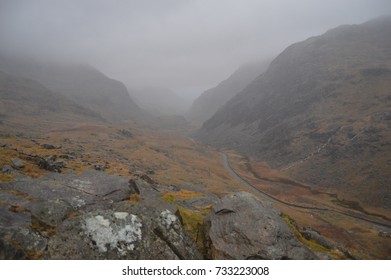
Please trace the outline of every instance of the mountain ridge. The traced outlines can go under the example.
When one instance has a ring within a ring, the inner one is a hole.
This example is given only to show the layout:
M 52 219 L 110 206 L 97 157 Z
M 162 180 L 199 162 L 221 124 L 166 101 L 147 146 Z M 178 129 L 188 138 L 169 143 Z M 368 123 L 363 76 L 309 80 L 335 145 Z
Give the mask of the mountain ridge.
M 262 61 L 262 62 L 246 64 L 240 67 L 226 79 L 221 82 L 216 86 L 205 91 L 195 100 L 186 115 L 187 119 L 199 124 L 201 124 L 215 114 L 217 110 L 236 94 L 240 92 L 243 88 L 258 76 L 264 72 L 270 62 L 268 61 Z
M 356 199 L 374 206 L 391 207 L 391 199 L 387 191 L 387 178 L 389 171 L 387 160 L 391 136 L 388 131 L 391 125 L 388 118 L 391 99 L 388 90 L 391 84 L 391 17 L 383 17 L 363 24 L 337 27 L 323 34 L 289 46 L 271 64 L 267 71 L 219 109 L 215 115 L 205 123 L 195 136 L 205 143 L 220 147 L 235 149 L 255 159 L 264 161 L 272 167 L 283 171 L 298 180 L 315 185 L 320 185 L 333 189 L 345 190 Z
M 90 110 L 97 112 L 104 118 L 108 120 L 116 120 L 141 119 L 146 116 L 145 112 L 137 106 L 131 98 L 125 86 L 122 82 L 116 80 L 108 77 L 97 69 L 91 66 L 79 64 L 62 64 L 38 62 L 30 58 L 24 58 L 4 57 L 0 63 L 0 70 L 15 76 L 28 78 L 38 82 L 56 94 L 60 94 L 67 97 L 77 103 Z

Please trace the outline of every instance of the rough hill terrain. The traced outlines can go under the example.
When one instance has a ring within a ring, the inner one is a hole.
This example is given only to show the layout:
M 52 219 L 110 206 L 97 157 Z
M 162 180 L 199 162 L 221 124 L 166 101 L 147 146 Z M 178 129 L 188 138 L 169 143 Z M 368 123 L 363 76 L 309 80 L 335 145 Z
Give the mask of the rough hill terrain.
M 38 62 L 30 58 L 12 58 L 3 56 L 0 62 L 0 70 L 15 76 L 28 78 L 38 82 L 54 93 L 57 93 L 67 97 L 82 106 L 99 114 L 104 118 L 108 120 L 119 120 L 140 119 L 144 118 L 148 115 L 134 103 L 123 83 L 108 77 L 93 67 L 82 65 L 71 65 L 52 63 L 46 63 Z
M 391 82 L 391 17 L 382 17 L 360 25 L 340 26 L 323 34 L 292 45 L 280 54 L 271 64 L 267 71 L 232 99 L 204 124 L 197 137 L 206 143 L 221 147 L 232 148 L 268 165 L 295 179 L 313 186 L 322 186 L 347 198 L 351 198 L 360 204 L 382 209 L 391 209 L 391 197 L 389 192 L 391 168 L 391 98 L 390 94 Z
M 55 120 L 64 122 L 69 121 L 84 121 L 93 120 L 97 121 L 101 120 L 100 115 L 79 105 L 63 95 L 53 93 L 42 85 L 35 81 L 25 78 L 13 76 L 0 71 L 0 109 L 2 121 L 14 119 L 19 119 L 19 121 L 24 118 L 33 118 L 43 123 L 49 119 L 55 122 Z
M 220 83 L 215 87 L 209 89 L 200 95 L 193 103 L 186 115 L 187 118 L 193 122 L 200 125 L 205 121 L 212 117 L 220 107 L 222 107 L 227 101 L 233 97 L 243 89 L 258 76 L 262 74 L 267 68 L 269 61 L 263 61 L 265 62 L 254 63 L 245 65 L 236 70 L 230 77 Z
M 225 256 L 208 253 L 210 247 L 219 244 L 227 249 L 234 243 L 241 248 L 247 241 L 237 239 L 225 242 L 223 236 L 210 236 L 210 228 L 205 228 L 205 220 L 210 214 L 213 227 L 225 225 L 225 218 L 234 216 L 223 214 L 221 207 L 229 208 L 240 200 L 249 207 L 233 209 L 238 216 L 245 217 L 249 212 L 257 219 L 265 221 L 243 231 L 243 237 L 252 242 L 256 255 L 251 254 L 251 258 L 273 258 L 314 259 L 315 255 L 301 243 L 270 204 L 258 200 L 250 194 L 225 199 L 222 205 L 217 204 L 220 196 L 244 190 L 225 170 L 218 152 L 206 149 L 177 134 L 160 132 L 134 126 L 125 128 L 102 125 L 74 125 L 54 123 L 44 128 L 25 129 L 13 132 L 9 131 L 0 133 L 0 259 L 199 259 L 203 258 L 244 259 L 249 256 L 237 254 L 233 251 Z M 236 226 L 243 228 L 253 219 L 250 217 L 225 226 L 225 230 L 232 233 Z M 272 254 L 275 238 L 279 244 L 278 252 Z M 265 232 L 263 240 L 258 242 L 257 231 Z M 34 125 L 35 119 L 28 120 L 30 125 Z

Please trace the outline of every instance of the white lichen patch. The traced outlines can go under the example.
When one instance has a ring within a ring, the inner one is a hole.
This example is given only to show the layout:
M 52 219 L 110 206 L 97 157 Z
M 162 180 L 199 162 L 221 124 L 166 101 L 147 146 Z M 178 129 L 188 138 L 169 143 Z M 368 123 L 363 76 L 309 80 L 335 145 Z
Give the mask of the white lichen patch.
M 177 217 L 168 210 L 165 210 L 161 212 L 160 217 L 160 221 L 162 225 L 168 229 L 174 224 L 177 222 Z
M 129 214 L 130 213 L 124 212 L 115 212 L 114 215 L 117 219 L 126 219 L 126 218 Z
M 142 236 L 142 224 L 139 218 L 134 215 L 122 212 L 116 212 L 112 217 L 110 214 L 109 218 L 106 218 L 101 215 L 92 216 L 85 219 L 84 234 L 90 238 L 97 247 L 100 252 L 106 252 L 110 249 L 115 250 L 121 255 L 126 255 L 127 251 L 131 251 L 135 249 L 135 243 L 141 240 Z
M 85 200 L 81 199 L 79 196 L 75 196 L 74 198 L 73 196 L 70 202 L 71 206 L 77 209 L 80 208 L 86 204 Z

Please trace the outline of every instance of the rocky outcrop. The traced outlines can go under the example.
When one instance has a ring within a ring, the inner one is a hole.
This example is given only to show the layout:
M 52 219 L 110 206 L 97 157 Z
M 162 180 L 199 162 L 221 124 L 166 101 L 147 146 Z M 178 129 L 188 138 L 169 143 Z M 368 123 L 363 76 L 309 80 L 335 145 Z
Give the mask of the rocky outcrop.
M 208 250 L 207 254 L 209 258 L 214 259 L 314 259 L 316 258 L 312 252 L 299 243 L 294 234 L 280 216 L 280 212 L 276 209 L 272 208 L 270 204 L 259 200 L 251 194 L 244 192 L 240 192 L 235 194 L 223 197 L 219 202 L 214 205 L 211 213 L 207 219 L 205 229 Z
M 164 259 L 201 259 L 202 257 L 192 239 L 187 235 L 175 213 L 176 207 L 160 199 L 161 195 L 157 186 L 152 186 L 143 180 L 132 180 L 116 175 L 110 175 L 96 171 L 87 171 L 81 174 L 65 174 L 51 173 L 40 179 L 18 176 L 14 182 L 0 183 L 0 259 Z M 132 195 L 141 196 L 139 200 L 128 200 Z
M 52 155 L 46 158 L 39 158 L 38 160 L 38 164 L 40 167 L 49 171 L 55 172 L 59 172 L 60 173 L 62 169 L 66 167 L 66 162 L 61 160 L 62 161 L 58 161 L 56 155 Z
M 141 179 L 133 179 L 91 170 L 80 174 L 60 173 L 50 173 L 43 178 L 35 179 L 20 175 L 12 182 L 0 183 L 0 259 L 185 259 L 201 259 L 205 257 L 216 259 L 314 259 L 314 255 L 300 244 L 280 216 L 279 212 L 266 203 L 260 201 L 250 194 L 243 192 L 225 197 L 218 201 L 212 196 L 201 196 L 174 204 L 161 198 L 168 192 L 179 191 L 181 187 L 164 186 Z M 188 214 L 198 210 L 196 206 L 205 206 L 214 204 L 212 212 L 207 216 L 204 228 L 199 223 L 195 239 L 194 232 L 185 231 L 191 229 Z M 186 215 L 179 209 L 187 209 Z M 198 248 L 194 240 L 198 240 Z
M 193 242 L 186 234 L 183 230 L 181 225 L 175 215 L 168 210 L 160 212 L 155 210 L 151 207 L 147 212 L 141 212 L 136 207 L 130 211 L 118 212 L 111 210 L 99 210 L 86 213 L 73 219 L 68 220 L 62 224 L 57 233 L 49 242 L 48 247 L 48 257 L 51 259 L 201 259 L 202 255 L 198 251 Z

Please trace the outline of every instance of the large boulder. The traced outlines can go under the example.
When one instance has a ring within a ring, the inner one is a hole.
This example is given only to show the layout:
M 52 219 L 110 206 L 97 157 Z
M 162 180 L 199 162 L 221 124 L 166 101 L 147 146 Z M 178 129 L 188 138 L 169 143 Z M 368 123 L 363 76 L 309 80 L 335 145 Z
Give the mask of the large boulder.
M 208 258 L 215 259 L 316 259 L 315 255 L 298 241 L 293 233 L 281 217 L 280 212 L 267 203 L 259 200 L 251 194 L 244 192 L 226 196 L 214 205 L 213 210 L 207 218 L 205 226 L 206 245 Z
M 117 175 L 111 175 L 96 171 L 86 171 L 81 174 L 70 174 L 49 173 L 45 177 L 36 179 L 25 176 L 19 176 L 12 182 L 4 182 L 0 184 L 0 259 L 162 259 L 203 259 L 202 255 L 197 248 L 194 242 L 185 231 L 180 220 L 175 214 L 176 206 L 160 199 L 165 186 L 153 186 L 142 180 L 133 180 Z
M 168 210 L 162 212 L 150 210 L 141 214 L 136 208 L 130 212 L 116 212 L 112 210 L 101 210 L 89 212 L 75 218 L 65 221 L 58 230 L 56 235 L 51 238 L 48 245 L 48 258 L 53 259 L 169 259 L 203 259 L 195 244 L 184 231 L 177 217 Z

